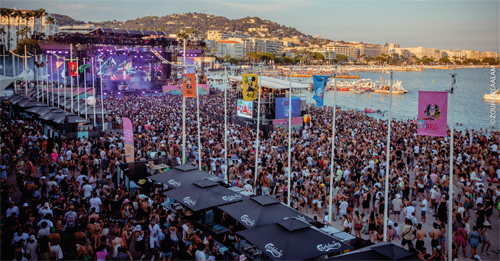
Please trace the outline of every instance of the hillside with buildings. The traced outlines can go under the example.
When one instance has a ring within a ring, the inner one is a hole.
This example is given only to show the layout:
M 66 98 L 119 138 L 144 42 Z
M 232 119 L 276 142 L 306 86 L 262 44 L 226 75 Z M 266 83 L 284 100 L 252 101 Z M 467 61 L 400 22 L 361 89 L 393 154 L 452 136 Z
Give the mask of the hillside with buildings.
M 162 16 L 148 16 L 126 21 L 117 21 L 89 22 L 99 27 L 122 29 L 135 29 L 139 28 L 143 30 L 160 30 L 165 32 L 171 34 L 178 30 L 182 30 L 186 28 L 191 28 L 196 29 L 200 36 L 204 36 L 208 31 L 212 30 L 227 31 L 232 32 L 236 31 L 247 32 L 252 36 L 259 37 L 291 37 L 295 36 L 304 37 L 310 37 L 292 27 L 288 27 L 271 21 L 262 19 L 258 17 L 247 17 L 239 19 L 229 19 L 222 16 L 218 16 L 195 12 L 195 13 L 174 14 Z

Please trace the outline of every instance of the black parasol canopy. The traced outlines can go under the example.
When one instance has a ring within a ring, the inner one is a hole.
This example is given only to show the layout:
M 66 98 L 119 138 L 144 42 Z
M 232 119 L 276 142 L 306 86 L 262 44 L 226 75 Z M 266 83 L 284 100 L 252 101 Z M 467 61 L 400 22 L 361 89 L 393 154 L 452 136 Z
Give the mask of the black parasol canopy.
M 174 199 L 195 212 L 201 210 L 217 206 L 219 206 L 248 199 L 248 198 L 240 194 L 218 185 L 216 182 L 209 180 L 199 180 L 191 184 L 182 187 L 182 189 L 176 189 L 168 191 L 162 194 Z
M 219 208 L 238 221 L 247 228 L 252 228 L 265 225 L 273 224 L 284 219 L 295 218 L 310 223 L 314 223 L 314 220 L 306 216 L 283 204 L 277 198 L 263 195 L 261 196 L 254 197 L 249 200 L 221 207 Z
M 352 247 L 326 234 L 311 226 L 310 224 L 297 219 L 286 219 L 275 224 L 258 227 L 237 232 L 242 237 L 257 247 L 271 259 L 276 260 L 303 260 L 316 258 L 325 255 L 334 253 L 352 248 Z

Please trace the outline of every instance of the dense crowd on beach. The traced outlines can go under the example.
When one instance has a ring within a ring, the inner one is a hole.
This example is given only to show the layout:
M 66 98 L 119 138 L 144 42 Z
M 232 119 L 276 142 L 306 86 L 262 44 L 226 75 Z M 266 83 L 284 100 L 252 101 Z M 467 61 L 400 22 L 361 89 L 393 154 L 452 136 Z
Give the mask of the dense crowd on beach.
M 462 260 L 467 257 L 490 256 L 490 236 L 499 234 L 489 230 L 500 209 L 499 162 L 498 148 L 500 133 L 476 131 L 472 134 L 456 132 L 454 147 L 454 182 L 450 185 L 449 168 L 449 139 L 416 135 L 416 126 L 412 120 L 392 122 L 392 129 L 389 173 L 386 172 L 387 121 L 373 118 L 362 112 L 337 109 L 335 146 L 332 160 L 332 120 L 333 108 L 308 106 L 306 113 L 312 117 L 312 123 L 292 129 L 291 168 L 288 168 L 288 127 L 277 127 L 267 135 L 260 135 L 260 147 L 256 147 L 256 132 L 247 125 L 228 123 L 227 154 L 236 159 L 229 166 L 224 160 L 224 121 L 217 116 L 224 116 L 224 92 L 212 88 L 209 95 L 200 96 L 201 154 L 198 149 L 197 103 L 195 98 L 186 98 L 186 159 L 182 159 L 182 96 L 171 95 L 110 97 L 104 99 L 104 107 L 109 113 L 106 124 L 113 129 L 122 129 L 122 117 L 129 117 L 134 127 L 135 161 L 165 157 L 179 164 L 185 161 L 196 166 L 201 158 L 202 170 L 222 178 L 226 177 L 229 184 L 259 195 L 270 195 L 287 203 L 290 196 L 291 207 L 324 223 L 371 242 L 383 242 L 383 220 L 388 219 L 388 241 L 397 241 L 399 245 L 416 253 L 423 260 L 444 260 L 447 253 L 447 240 L 453 240 L 453 257 Z M 162 207 L 163 197 L 154 190 L 130 192 L 123 184 L 115 184 L 118 164 L 125 162 L 123 134 L 104 134 L 100 137 L 58 142 L 45 136 L 42 127 L 25 115 L 9 119 L 10 104 L 4 102 L 1 106 L 2 149 L 1 169 L 2 181 L 2 253 L 11 260 L 41 260 L 73 258 L 87 260 L 179 259 L 184 260 L 238 260 L 229 250 L 221 254 L 218 243 L 195 228 L 189 215 L 176 215 Z M 222 224 L 231 228 L 222 243 L 230 249 L 238 249 L 239 240 L 230 224 Z M 233 118 L 236 111 L 236 91 L 228 90 L 227 118 Z M 448 200 L 450 195 L 454 201 L 452 220 L 448 220 Z M 389 175 L 389 198 L 384 198 L 385 175 Z M 452 222 L 453 238 L 447 238 L 447 222 Z M 258 168 L 255 172 L 255 150 L 259 150 Z M 333 199 L 333 212 L 328 209 L 330 193 Z M 384 218 L 385 203 L 390 211 Z M 452 185 L 454 192 L 452 196 L 448 193 Z M 288 176 L 292 184 L 288 192 Z M 432 230 L 423 229 L 431 223 Z M 426 237 L 432 241 L 426 244 Z

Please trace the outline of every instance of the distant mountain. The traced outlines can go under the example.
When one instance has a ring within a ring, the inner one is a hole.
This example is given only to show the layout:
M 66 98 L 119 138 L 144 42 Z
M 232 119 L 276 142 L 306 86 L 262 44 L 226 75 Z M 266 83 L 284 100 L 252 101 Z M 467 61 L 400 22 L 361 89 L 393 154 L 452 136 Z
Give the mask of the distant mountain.
M 185 28 L 195 28 L 200 36 L 206 36 L 207 30 L 216 30 L 232 32 L 237 31 L 248 32 L 248 28 L 268 28 L 258 31 L 266 35 L 264 37 L 283 37 L 304 36 L 311 37 L 292 27 L 288 27 L 268 20 L 264 20 L 257 17 L 248 17 L 232 20 L 225 17 L 205 14 L 196 13 L 174 14 L 160 17 L 154 16 L 141 17 L 136 19 L 123 22 L 114 20 L 114 21 L 93 22 L 88 21 L 98 27 L 122 29 L 130 29 L 145 28 L 148 30 L 158 29 L 156 30 L 163 30 L 168 34 L 173 33 L 177 30 L 181 30 Z M 64 19 L 63 24 L 57 23 L 60 25 L 69 25 L 73 22 L 75 24 L 80 24 L 84 22 L 76 21 L 68 16 L 56 15 L 59 18 Z M 249 33 L 255 36 L 260 34 L 255 31 Z
M 57 14 L 52 13 L 51 15 L 56 19 L 57 23 L 57 25 L 62 26 L 77 25 L 81 25 L 86 24 L 84 21 L 76 20 L 67 15 Z

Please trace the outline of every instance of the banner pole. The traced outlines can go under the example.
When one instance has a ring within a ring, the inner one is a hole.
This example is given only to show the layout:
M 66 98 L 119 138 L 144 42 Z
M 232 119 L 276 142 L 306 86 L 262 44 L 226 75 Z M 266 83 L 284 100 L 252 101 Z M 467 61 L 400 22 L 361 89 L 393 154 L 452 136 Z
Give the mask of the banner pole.
M 337 76 L 337 65 L 335 66 L 334 83 L 334 97 L 332 124 L 332 138 L 331 145 L 332 143 L 331 150 L 332 148 L 331 157 L 331 161 L 330 166 L 331 164 L 330 174 L 330 178 L 329 199 L 329 209 L 328 213 L 329 217 L 329 221 L 328 221 L 331 227 L 332 222 L 333 208 L 333 186 L 334 164 L 334 157 L 335 141 L 336 119 L 336 104 L 337 90 L 336 86 L 337 82 L 336 80 Z
M 225 67 L 225 72 L 224 91 L 224 134 L 225 162 L 227 162 L 227 67 Z M 226 164 L 226 166 L 224 176 L 225 180 L 227 180 L 229 185 L 229 181 L 227 179 L 227 174 L 228 164 Z
M 102 129 L 104 133 L 104 100 L 102 84 L 103 80 L 103 75 L 102 70 L 101 73 L 100 79 L 101 99 L 101 104 L 102 108 L 101 112 L 102 116 Z M 101 59 L 99 69 L 101 70 L 102 64 L 102 60 Z
M 84 62 L 83 60 L 84 76 L 84 84 L 85 100 L 85 117 L 86 121 L 88 119 L 87 106 L 87 89 L 86 74 L 86 70 L 85 66 L 86 62 L 85 58 L 83 58 Z
M 19 92 L 17 90 L 17 82 L 16 67 L 15 62 L 16 56 L 15 58 L 14 54 L 12 54 L 13 68 L 14 85 L 15 89 L 15 93 Z
M 93 95 L 95 101 L 95 67 L 93 57 L 91 58 L 92 64 L 92 83 Z M 97 125 L 96 120 L 96 103 L 94 103 L 94 126 L 96 126 Z
M 390 149 L 391 131 L 391 127 L 392 99 L 392 85 L 393 73 L 394 72 L 390 71 L 390 83 L 389 81 L 390 89 L 389 111 L 388 120 L 388 126 L 387 143 L 387 147 L 386 158 L 387 156 L 386 164 L 386 168 L 384 188 L 385 188 L 384 195 L 384 225 L 383 230 L 384 242 L 387 242 L 387 231 L 388 209 L 388 190 L 389 186 L 390 164 Z
M 24 46 L 24 53 L 25 67 L 25 71 L 24 69 L 25 75 L 25 95 L 28 96 L 28 89 L 27 72 L 27 48 L 25 44 Z
M 289 116 L 288 141 L 288 183 L 287 187 L 288 195 L 288 206 L 291 207 L 291 190 L 290 192 L 291 186 L 290 187 L 291 180 L 291 137 L 292 133 L 291 120 L 291 116 L 292 96 L 292 80 L 291 82 L 292 74 L 292 69 L 290 68 L 289 89 L 289 107 L 288 112 Z
M 48 72 L 49 70 L 51 74 L 51 91 L 52 103 L 52 107 L 54 107 L 54 91 L 53 87 L 54 89 L 53 76 L 53 67 L 52 60 L 53 56 L 50 56 L 50 63 L 51 67 L 50 71 L 48 68 Z
M 451 96 L 451 120 L 450 129 L 451 133 L 450 138 L 450 163 L 449 172 L 450 170 L 449 179 L 450 177 L 449 186 L 449 191 L 448 195 L 449 199 L 448 206 L 448 229 L 447 227 L 448 237 L 447 235 L 448 241 L 447 240 L 448 246 L 447 245 L 448 250 L 448 261 L 452 261 L 452 235 L 453 205 L 453 168 L 454 164 L 453 160 L 454 150 L 453 152 L 454 146 L 454 89 L 456 82 L 456 73 L 450 73 L 452 80 L 450 92 Z
M 258 114 L 257 120 L 257 124 L 256 143 L 255 164 L 255 171 L 254 182 L 254 186 L 256 186 L 256 182 L 258 174 L 258 159 L 260 146 L 259 142 L 260 126 L 260 104 L 261 94 L 260 96 L 261 88 L 261 76 L 262 68 L 263 67 L 259 66 L 260 67 L 258 83 L 258 97 L 257 116 Z
M 195 74 L 196 78 L 195 77 L 196 85 L 196 89 L 197 107 L 197 117 L 198 125 L 197 123 L 198 133 L 198 166 L 201 171 L 201 142 L 200 137 L 201 139 L 200 124 L 200 112 L 199 108 L 200 104 L 199 103 L 198 84 L 198 76 L 199 75 Z
M 69 72 L 69 74 L 71 85 L 71 96 L 70 94 L 71 100 L 71 111 L 69 112 L 73 113 L 73 95 L 74 95 L 73 90 L 73 79 L 71 75 L 71 68 L 69 68 L 71 66 L 68 66 Z M 72 44 L 70 44 L 70 61 L 73 62 L 72 55 Z M 102 80 L 101 82 L 101 91 L 102 89 Z M 104 124 L 104 119 L 103 122 Z M 104 128 L 104 126 L 102 127 Z M 104 129 L 102 130 L 104 131 Z
M 46 73 L 44 74 L 47 74 L 47 81 L 46 85 L 47 89 L 46 91 L 47 99 L 47 105 L 51 106 L 50 105 L 49 92 L 49 85 L 48 68 L 48 57 L 46 53 L 45 56 L 45 67 L 44 65 Z
M 79 95 L 80 97 L 79 84 L 79 76 L 80 74 L 78 70 L 79 64 L 79 57 L 76 57 L 77 63 L 76 69 L 77 73 L 77 95 L 78 93 L 77 98 L 77 104 L 78 110 L 77 115 L 80 116 L 80 99 Z
M 181 165 L 185 163 L 186 141 L 185 128 L 186 123 L 184 122 L 186 121 L 185 116 L 186 99 L 183 93 L 182 115 L 182 121 L 183 119 L 182 126 L 182 152 Z M 184 48 L 183 55 L 183 64 L 185 67 L 186 61 L 185 63 L 186 51 L 186 43 L 184 38 L 183 44 Z
M 57 84 L 58 96 L 58 107 L 60 107 L 61 106 L 60 101 L 60 85 L 59 70 L 59 66 L 58 68 L 56 63 L 57 71 L 57 78 L 58 86 Z M 59 59 L 58 56 L 56 61 L 57 63 Z
M 37 101 L 40 101 L 40 92 L 38 80 L 38 77 L 34 78 L 34 79 L 37 91 Z M 34 71 L 37 70 L 37 76 L 41 75 L 40 74 L 39 71 L 40 73 L 40 67 L 34 68 Z M 35 52 L 35 65 L 38 61 L 38 56 L 36 54 L 36 50 Z

